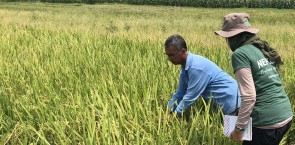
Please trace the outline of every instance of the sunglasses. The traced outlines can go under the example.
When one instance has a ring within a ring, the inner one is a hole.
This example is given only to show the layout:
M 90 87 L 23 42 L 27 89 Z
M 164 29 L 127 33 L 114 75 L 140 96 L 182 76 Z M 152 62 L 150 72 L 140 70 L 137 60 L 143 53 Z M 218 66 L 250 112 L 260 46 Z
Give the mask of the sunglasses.
M 163 54 L 167 55 L 168 58 L 173 58 L 183 49 L 178 50 L 175 54 L 169 54 L 165 53 Z

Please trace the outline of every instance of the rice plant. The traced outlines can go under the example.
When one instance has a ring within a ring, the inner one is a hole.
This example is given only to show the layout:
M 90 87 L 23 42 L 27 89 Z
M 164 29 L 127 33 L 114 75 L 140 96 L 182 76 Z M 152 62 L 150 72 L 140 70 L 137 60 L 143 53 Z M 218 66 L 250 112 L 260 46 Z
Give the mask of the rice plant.
M 272 46 L 278 49 L 285 63 L 282 72 L 282 79 L 290 100 L 294 100 L 294 61 L 295 33 L 293 28 L 295 12 L 291 10 L 265 9 L 215 9 L 156 6 L 136 6 L 113 4 L 87 5 L 63 4 L 22 3 L 1 3 L 0 8 L 0 42 L 0 95 L 0 122 L 0 144 L 105 144 L 208 144 L 212 145 L 227 144 L 237 144 L 224 137 L 220 110 L 215 112 L 210 110 L 210 105 L 206 105 L 201 99 L 189 110 L 187 118 L 179 118 L 170 114 L 166 105 L 178 83 L 179 67 L 169 63 L 163 52 L 163 44 L 166 38 L 172 34 L 179 33 L 187 40 L 190 51 L 209 58 L 227 72 L 233 76 L 226 44 L 223 39 L 214 35 L 213 31 L 220 28 L 223 15 L 232 12 L 248 12 L 253 20 L 252 25 L 261 29 L 259 35 L 269 41 Z M 294 143 L 294 125 L 284 139 L 286 143 Z M 293 111 L 295 101 L 292 102 Z

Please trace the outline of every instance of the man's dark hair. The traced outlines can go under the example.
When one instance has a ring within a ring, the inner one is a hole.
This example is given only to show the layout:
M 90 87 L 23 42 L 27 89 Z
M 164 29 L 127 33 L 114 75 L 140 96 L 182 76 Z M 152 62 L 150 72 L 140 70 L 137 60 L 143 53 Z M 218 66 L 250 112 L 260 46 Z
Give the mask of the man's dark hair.
M 181 50 L 183 47 L 186 51 L 187 50 L 187 46 L 185 41 L 182 36 L 181 36 L 177 34 L 173 35 L 170 36 L 170 38 L 169 36 L 165 42 L 165 48 L 170 48 L 171 46 L 175 48 L 177 50 Z

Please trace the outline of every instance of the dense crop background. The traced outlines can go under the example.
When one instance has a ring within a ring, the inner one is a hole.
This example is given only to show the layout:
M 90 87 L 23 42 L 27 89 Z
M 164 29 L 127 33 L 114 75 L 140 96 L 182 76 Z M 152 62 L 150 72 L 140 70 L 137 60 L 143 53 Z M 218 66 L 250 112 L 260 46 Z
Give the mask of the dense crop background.
M 88 5 L 70 4 L 16 3 L 1 3 L 0 8 L 0 110 L 0 144 L 127 144 L 235 144 L 223 136 L 220 112 L 211 113 L 209 104 L 205 106 L 201 98 L 189 112 L 190 118 L 178 119 L 168 113 L 167 102 L 177 87 L 179 71 L 179 66 L 174 66 L 168 62 L 163 49 L 163 44 L 166 38 L 172 34 L 178 33 L 186 39 L 191 52 L 207 57 L 227 72 L 233 76 L 227 47 L 224 39 L 214 35 L 213 31 L 217 30 L 221 27 L 223 15 L 233 12 L 246 12 L 250 14 L 252 26 L 260 29 L 259 36 L 279 51 L 285 64 L 281 72 L 282 80 L 292 103 L 294 111 L 295 86 L 294 82 L 295 36 L 295 12 L 291 10 L 265 9 L 215 9 L 155 6 L 136 6 L 112 4 Z M 283 140 L 282 144 L 294 144 L 295 136 L 295 124 Z
M 3 2 L 14 2 L 21 1 L 26 2 L 24 1 L 31 2 L 40 2 L 61 3 L 86 3 L 90 4 L 101 3 L 115 3 L 126 4 L 145 5 L 155 5 L 176 6 L 181 6 L 198 7 L 219 8 L 239 8 L 243 7 L 254 8 L 278 8 L 291 9 L 295 9 L 295 1 L 293 0 L 0 0 Z

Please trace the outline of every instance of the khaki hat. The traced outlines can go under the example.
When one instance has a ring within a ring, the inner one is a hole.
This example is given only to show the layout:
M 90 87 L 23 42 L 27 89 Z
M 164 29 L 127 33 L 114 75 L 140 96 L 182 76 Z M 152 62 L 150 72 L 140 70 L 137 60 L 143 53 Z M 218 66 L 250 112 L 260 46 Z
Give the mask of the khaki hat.
M 248 14 L 244 13 L 232 13 L 225 16 L 224 17 L 224 22 L 221 30 L 217 31 L 215 31 L 215 34 L 224 37 L 231 37 L 243 32 L 247 32 L 255 34 L 260 30 L 258 29 L 249 27 L 251 26 L 251 25 L 249 21 L 250 16 Z

